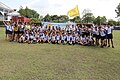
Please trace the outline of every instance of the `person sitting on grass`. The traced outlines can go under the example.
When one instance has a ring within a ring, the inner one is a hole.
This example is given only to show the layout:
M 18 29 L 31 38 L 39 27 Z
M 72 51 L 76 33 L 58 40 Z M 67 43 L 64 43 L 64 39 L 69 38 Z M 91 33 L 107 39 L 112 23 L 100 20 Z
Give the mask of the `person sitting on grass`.
M 68 33 L 67 38 L 67 44 L 72 45 L 70 44 L 71 38 L 70 33 Z
M 88 44 L 89 46 L 94 45 L 94 40 L 92 36 L 90 36 L 92 35 L 88 36 Z
M 19 43 L 25 43 L 26 42 L 25 39 L 25 34 L 21 35 L 19 39 Z
M 54 44 L 55 44 L 56 40 L 55 42 L 55 34 L 53 33 L 51 37 L 51 43 Z
M 84 46 L 87 46 L 88 44 L 88 40 L 85 34 L 84 37 L 82 39 L 82 43 L 80 43 Z
M 50 45 L 51 41 L 51 36 L 50 32 L 47 36 L 47 41 Z
M 33 43 L 33 38 L 34 38 L 33 34 L 30 33 L 29 36 L 29 40 L 28 44 L 29 44 Z
M 59 44 L 61 43 L 61 41 L 59 33 L 57 31 L 56 39 L 56 43 Z
M 72 34 L 72 44 L 75 45 L 76 39 L 74 34 Z

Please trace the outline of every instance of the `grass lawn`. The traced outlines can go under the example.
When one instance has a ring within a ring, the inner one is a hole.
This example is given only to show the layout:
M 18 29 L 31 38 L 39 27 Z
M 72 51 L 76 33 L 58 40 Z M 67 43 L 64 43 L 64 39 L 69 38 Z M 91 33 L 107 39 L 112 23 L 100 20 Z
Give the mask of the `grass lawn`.
M 4 28 L 0 28 L 0 80 L 120 80 L 120 31 L 114 31 L 114 40 L 115 48 L 103 48 L 91 46 L 83 46 L 77 45 L 73 46 L 65 45 L 42 44 L 21 44 L 14 42 L 9 42 L 6 40 L 5 39 Z

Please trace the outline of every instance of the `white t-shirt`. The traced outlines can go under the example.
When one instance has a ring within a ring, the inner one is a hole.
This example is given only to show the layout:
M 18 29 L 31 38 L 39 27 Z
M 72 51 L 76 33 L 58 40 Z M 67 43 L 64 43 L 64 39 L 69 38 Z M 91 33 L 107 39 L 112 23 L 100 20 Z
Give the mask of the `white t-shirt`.
M 7 31 L 8 29 L 9 31 L 9 26 L 7 25 L 5 25 Z
M 60 36 L 56 36 L 56 40 L 60 40 Z
M 52 36 L 52 40 L 55 40 L 55 36 Z
M 72 41 L 75 41 L 75 37 L 72 37 Z
M 35 37 L 32 35 L 30 35 L 30 39 L 33 39 Z
M 89 41 L 92 41 L 92 36 L 89 36 Z
M 65 40 L 66 38 L 66 36 L 62 36 L 61 39 L 61 40 Z
M 82 41 L 85 43 L 87 43 L 87 39 L 86 38 L 82 38 Z
M 68 36 L 67 37 L 67 41 L 70 41 L 70 38 L 72 37 Z
M 95 34 L 98 35 L 99 35 L 99 31 L 98 30 L 96 31 L 95 29 Z
M 112 34 L 112 29 L 114 29 L 112 26 L 108 28 L 108 34 Z
M 102 30 L 101 32 L 100 30 L 100 35 L 103 36 L 105 36 L 104 30 Z
M 8 30 L 10 31 L 13 31 L 13 27 L 11 26 L 10 25 Z
M 24 42 L 25 39 L 25 36 L 22 35 L 21 38 Z

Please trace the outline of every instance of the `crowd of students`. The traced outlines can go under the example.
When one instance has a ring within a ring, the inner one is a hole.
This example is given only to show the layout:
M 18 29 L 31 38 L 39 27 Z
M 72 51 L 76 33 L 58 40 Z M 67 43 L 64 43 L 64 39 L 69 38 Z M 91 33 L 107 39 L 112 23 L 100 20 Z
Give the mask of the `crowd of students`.
M 89 28 L 85 26 L 83 27 L 82 27 L 79 25 L 75 26 L 77 25 L 67 25 L 65 26 L 67 27 L 63 28 L 56 26 L 47 26 L 41 25 L 43 26 L 37 26 L 34 24 L 21 23 L 22 24 L 14 23 L 4 22 L 6 31 L 6 39 L 9 39 L 9 41 L 13 41 L 21 43 L 26 43 L 30 44 L 35 43 L 33 44 L 40 43 L 48 43 L 57 44 L 66 45 L 66 44 L 70 45 L 74 45 L 76 44 L 86 46 L 94 45 L 99 46 L 99 44 L 102 48 L 106 46 L 109 47 L 110 47 L 110 41 L 113 49 L 114 47 L 113 42 L 112 38 L 113 40 L 112 28 L 113 30 L 114 26 L 108 25 L 99 25 L 101 26 L 96 25 Z

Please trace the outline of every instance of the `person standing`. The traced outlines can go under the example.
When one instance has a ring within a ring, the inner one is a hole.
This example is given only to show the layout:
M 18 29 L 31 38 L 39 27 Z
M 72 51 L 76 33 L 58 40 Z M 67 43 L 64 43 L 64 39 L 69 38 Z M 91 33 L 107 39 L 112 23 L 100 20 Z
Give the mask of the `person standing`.
M 112 26 L 108 25 L 108 31 L 107 35 L 108 43 L 108 47 L 110 47 L 110 40 L 111 42 L 112 48 L 114 48 L 113 41 L 113 36 L 112 32 L 114 31 L 111 31 L 115 28 Z
M 105 40 L 104 42 L 105 38 L 105 33 L 103 28 L 102 27 L 101 25 L 100 28 L 100 32 L 101 44 L 102 49 L 104 46 L 104 44 Z

